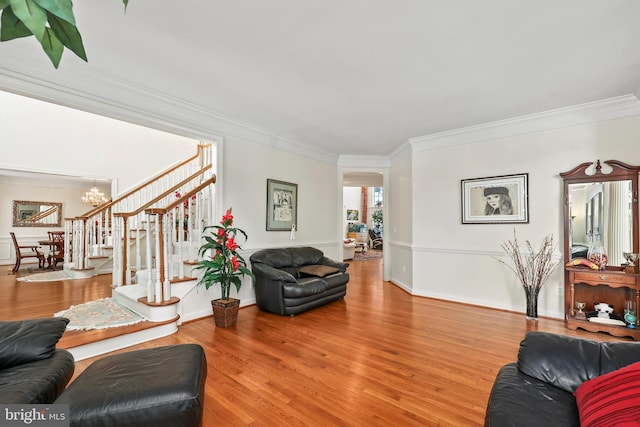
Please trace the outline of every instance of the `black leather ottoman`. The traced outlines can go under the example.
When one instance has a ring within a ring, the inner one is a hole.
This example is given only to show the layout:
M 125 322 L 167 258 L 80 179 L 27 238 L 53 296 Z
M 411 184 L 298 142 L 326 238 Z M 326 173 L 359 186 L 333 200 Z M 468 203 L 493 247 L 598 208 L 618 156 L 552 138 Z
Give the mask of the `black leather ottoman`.
M 202 420 L 204 403 L 204 387 L 206 376 L 206 360 L 204 351 L 199 344 L 181 344 L 176 345 L 140 350 L 105 357 L 93 363 L 77 377 L 55 402 L 70 405 L 71 426 L 89 427 L 94 426 L 142 427 L 147 426 L 199 426 Z

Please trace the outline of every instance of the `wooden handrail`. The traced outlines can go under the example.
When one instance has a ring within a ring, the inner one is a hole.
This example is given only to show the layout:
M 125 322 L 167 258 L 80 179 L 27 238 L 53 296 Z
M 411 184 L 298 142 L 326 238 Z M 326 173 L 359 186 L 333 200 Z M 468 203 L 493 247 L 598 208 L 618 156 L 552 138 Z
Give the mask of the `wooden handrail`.
M 145 209 L 145 213 L 152 214 L 163 214 L 168 212 L 186 201 L 203 189 L 210 185 L 215 184 L 216 180 L 216 175 L 214 175 L 196 187 L 167 206 L 163 208 L 151 208 Z
M 134 193 L 152 184 L 158 180 L 201 156 L 202 152 L 205 148 L 210 146 L 210 144 L 199 144 L 198 146 L 197 153 L 193 156 L 181 162 L 159 174 L 153 177 L 114 200 L 110 201 L 95 208 L 79 216 L 79 218 L 93 216 L 104 211 L 115 204 L 125 199 Z
M 65 219 L 65 227 L 71 231 L 74 258 L 68 262 L 73 262 L 75 268 L 84 269 L 90 259 L 89 250 L 99 256 L 106 247 L 105 242 L 110 236 L 113 240 L 113 269 L 114 285 L 130 284 L 131 274 L 129 255 L 129 242 L 135 226 L 136 236 L 140 238 L 140 231 L 144 231 L 146 227 L 142 214 L 160 205 L 162 213 L 168 212 L 198 192 L 204 190 L 216 182 L 216 177 L 212 172 L 214 168 L 212 161 L 211 145 L 200 143 L 196 154 L 147 180 L 119 197 L 76 217 Z M 160 265 L 161 275 L 165 275 L 166 260 L 163 251 L 156 257 Z M 139 238 L 134 250 L 136 250 L 136 269 L 142 268 Z M 186 191 L 183 197 L 173 197 L 174 192 L 177 195 Z M 164 248 L 164 238 L 158 245 L 160 249 Z M 159 231 L 167 238 L 166 231 L 161 227 Z M 94 240 L 97 245 L 89 248 L 89 237 L 93 246 Z M 147 268 L 151 271 L 151 263 L 149 259 Z M 163 218 L 157 218 L 156 222 L 162 223 Z
M 113 214 L 114 216 L 125 217 L 129 217 L 134 216 L 145 210 L 152 205 L 178 190 L 184 183 L 189 182 L 195 178 L 201 175 L 206 171 L 212 168 L 212 165 L 207 165 L 207 166 L 195 173 L 190 176 L 183 181 L 177 184 L 172 187 L 140 207 L 133 211 L 129 212 L 118 212 Z M 210 179 L 204 182 L 208 182 L 212 179 L 214 180 L 210 183 L 215 183 L 215 174 Z

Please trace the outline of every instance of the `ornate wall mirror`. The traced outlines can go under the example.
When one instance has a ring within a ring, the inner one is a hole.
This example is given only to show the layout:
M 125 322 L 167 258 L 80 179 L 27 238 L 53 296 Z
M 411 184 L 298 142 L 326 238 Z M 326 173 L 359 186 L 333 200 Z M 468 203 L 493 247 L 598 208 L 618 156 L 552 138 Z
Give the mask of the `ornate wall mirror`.
M 13 200 L 13 227 L 61 227 L 62 213 L 62 203 L 49 202 L 29 201 Z
M 584 163 L 570 171 L 559 174 L 564 180 L 564 250 L 565 260 L 586 256 L 589 244 L 593 240 L 599 239 L 608 255 L 608 266 L 619 266 L 625 263 L 624 252 L 638 252 L 638 175 L 640 167 L 629 165 L 619 161 L 609 160 L 604 162 Z

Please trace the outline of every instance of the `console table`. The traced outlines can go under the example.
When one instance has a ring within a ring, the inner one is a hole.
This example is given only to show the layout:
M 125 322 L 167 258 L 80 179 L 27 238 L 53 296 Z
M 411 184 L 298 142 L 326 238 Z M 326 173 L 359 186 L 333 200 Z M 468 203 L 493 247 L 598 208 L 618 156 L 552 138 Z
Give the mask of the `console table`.
M 640 305 L 640 274 L 625 273 L 621 267 L 608 267 L 603 271 L 599 271 L 577 267 L 565 267 L 565 272 L 568 276 L 565 282 L 565 319 L 567 328 L 573 330 L 578 328 L 593 332 L 605 332 L 618 337 L 630 337 L 636 340 L 640 340 L 640 323 L 636 322 L 636 329 L 625 326 L 610 325 L 592 322 L 586 319 L 577 319 L 575 301 L 586 302 L 586 311 L 592 311 L 593 305 L 598 302 L 605 302 L 614 306 L 614 312 L 622 318 L 625 300 L 634 299 L 636 303 L 636 311 Z

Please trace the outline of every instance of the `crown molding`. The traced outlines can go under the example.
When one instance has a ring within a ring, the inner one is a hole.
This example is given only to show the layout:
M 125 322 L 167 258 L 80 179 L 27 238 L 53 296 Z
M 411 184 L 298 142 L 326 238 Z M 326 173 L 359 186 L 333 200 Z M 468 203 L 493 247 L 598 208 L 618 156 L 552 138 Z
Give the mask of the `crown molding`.
M 518 135 L 582 125 L 600 121 L 640 115 L 640 100 L 632 94 L 607 99 L 509 119 L 497 121 L 409 139 L 413 153 L 460 145 L 482 142 L 493 139 L 512 137 Z
M 313 146 L 281 136 L 267 130 L 168 95 L 159 91 L 144 87 L 116 78 L 73 57 L 65 59 L 65 69 L 53 70 L 38 50 L 17 49 L 17 44 L 6 44 L 0 74 L 0 89 L 10 92 L 191 138 L 202 140 L 229 137 L 242 139 L 334 165 L 354 167 L 388 167 L 392 162 L 414 152 L 424 151 L 573 126 L 604 120 L 640 115 L 640 102 L 636 95 L 630 94 L 584 104 L 433 134 L 411 138 L 388 156 L 361 156 L 339 155 L 321 150 Z
M 29 58 L 19 65 L 10 54 L 6 61 L 0 69 L 0 89 L 9 92 L 124 121 L 195 139 L 213 139 L 221 137 L 232 137 L 249 141 L 335 165 L 339 156 L 276 134 L 251 124 L 224 115 L 146 87 L 137 86 L 94 69 L 84 63 L 74 68 L 72 73 L 44 71 L 32 65 Z M 31 74 L 23 74 L 12 70 L 22 69 Z
M 410 156 L 412 152 L 412 146 L 410 142 L 411 141 L 405 141 L 396 149 L 389 156 L 392 162 L 394 162 L 403 158 L 406 157 Z
M 390 159 L 385 156 L 361 155 L 340 155 L 337 162 L 338 166 L 343 167 L 368 168 L 378 169 L 383 168 L 389 168 L 391 165 Z

